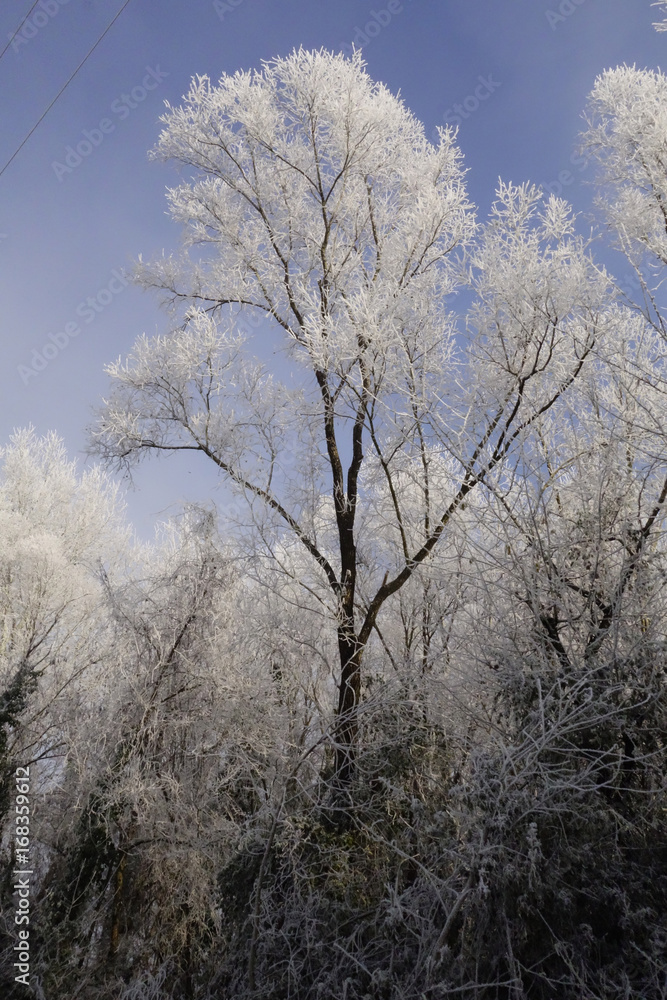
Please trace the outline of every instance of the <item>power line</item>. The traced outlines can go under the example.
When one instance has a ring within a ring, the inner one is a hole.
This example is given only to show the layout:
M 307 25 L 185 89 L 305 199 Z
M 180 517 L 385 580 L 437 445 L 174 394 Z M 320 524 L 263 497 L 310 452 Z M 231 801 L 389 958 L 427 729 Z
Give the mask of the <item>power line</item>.
M 35 1 L 16 29 L 10 37 L 9 40 L 0 54 L 0 60 L 2 58 L 12 43 L 14 39 L 18 34 L 26 21 L 39 2 L 39 0 L 35 0 Z
M 54 105 L 63 93 L 108 32 L 120 15 L 130 2 L 130 0 L 126 0 L 103 32 L 82 60 L 40 117 L 24 138 L 18 147 L 9 159 L 0 170 L 0 177 L 4 173 Z

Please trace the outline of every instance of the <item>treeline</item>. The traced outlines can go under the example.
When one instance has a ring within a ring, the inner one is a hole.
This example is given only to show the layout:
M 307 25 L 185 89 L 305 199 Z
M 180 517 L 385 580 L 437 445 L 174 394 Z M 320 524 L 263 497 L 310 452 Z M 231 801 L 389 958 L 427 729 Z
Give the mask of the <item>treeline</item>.
M 239 553 L 219 541 L 209 512 L 193 509 L 151 550 L 130 546 L 107 482 L 76 480 L 56 443 L 25 433 L 5 453 L 2 574 L 3 696 L 3 996 L 23 997 L 27 989 L 15 980 L 14 772 L 30 768 L 30 975 L 35 995 L 48 998 L 363 997 L 616 997 L 664 997 L 665 869 L 665 554 L 661 535 L 643 554 L 608 623 L 583 585 L 572 586 L 572 578 L 603 580 L 610 596 L 622 583 L 633 533 L 627 492 L 609 489 L 607 464 L 591 459 L 608 491 L 591 506 L 575 496 L 593 485 L 591 465 L 552 501 L 551 522 L 537 527 L 529 509 L 493 538 L 488 509 L 469 512 L 448 564 L 436 566 L 400 601 L 373 646 L 361 709 L 358 761 L 343 800 L 333 779 L 333 720 L 328 709 L 335 680 L 335 648 L 322 637 L 318 609 L 263 588 L 244 571 Z M 544 545 L 565 504 L 570 532 L 542 561 L 521 548 L 522 529 Z

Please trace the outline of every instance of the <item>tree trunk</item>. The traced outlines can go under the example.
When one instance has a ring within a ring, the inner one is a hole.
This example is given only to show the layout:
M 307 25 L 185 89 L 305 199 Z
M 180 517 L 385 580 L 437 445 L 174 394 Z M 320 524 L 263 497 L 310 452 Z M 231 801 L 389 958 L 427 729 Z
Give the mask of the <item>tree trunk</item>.
M 339 787 L 346 787 L 350 782 L 354 772 L 358 733 L 358 706 L 360 694 L 362 645 L 358 641 L 351 619 L 338 628 L 338 639 L 341 667 L 341 676 L 339 688 L 338 720 L 335 732 L 336 741 L 335 760 L 335 780 Z
M 127 854 L 123 853 L 120 860 L 116 871 L 115 878 L 114 892 L 112 902 L 112 913 L 110 939 L 109 954 L 109 958 L 113 959 L 118 952 L 120 933 L 120 927 L 124 879 L 124 875 L 127 858 Z

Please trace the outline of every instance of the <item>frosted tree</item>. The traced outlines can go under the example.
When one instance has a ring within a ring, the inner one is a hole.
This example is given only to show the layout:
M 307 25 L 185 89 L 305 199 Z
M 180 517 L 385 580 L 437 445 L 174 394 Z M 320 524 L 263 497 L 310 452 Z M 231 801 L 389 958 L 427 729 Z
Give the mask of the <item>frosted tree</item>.
M 53 727 L 53 712 L 63 696 L 68 699 L 71 689 L 86 684 L 86 668 L 93 669 L 105 640 L 104 614 L 98 614 L 103 597 L 96 570 L 102 560 L 112 575 L 122 563 L 128 541 L 116 486 L 97 468 L 78 478 L 73 464 L 67 461 L 62 442 L 53 434 L 40 438 L 31 430 L 17 431 L 9 445 L 0 452 L 0 517 L 4 542 L 0 565 L 0 729 L 3 750 L 11 757 L 20 751 L 27 763 L 58 754 L 60 727 Z M 51 736 L 43 738 L 51 725 Z
M 8 445 L 0 450 L 0 522 L 3 542 L 0 557 L 0 799 L 2 891 L 0 930 L 0 981 L 8 996 L 14 985 L 15 903 L 11 897 L 15 812 L 12 793 L 16 766 L 30 769 L 30 868 L 34 869 L 32 905 L 35 917 L 41 910 L 40 894 L 62 812 L 61 787 L 81 726 L 108 680 L 113 632 L 98 571 L 102 563 L 109 577 L 115 579 L 125 563 L 129 541 L 116 486 L 97 468 L 80 475 L 67 459 L 63 444 L 53 433 L 40 438 L 31 430 L 16 431 Z
M 209 458 L 250 504 L 256 527 L 281 567 L 274 531 L 293 536 L 311 559 L 299 581 L 317 600 L 336 630 L 339 664 L 336 772 L 344 783 L 353 771 L 364 650 L 378 626 L 379 613 L 427 561 L 472 490 L 487 490 L 539 413 L 549 410 L 579 375 L 593 348 L 606 283 L 592 266 L 563 204 L 553 201 L 541 211 L 537 191 L 502 186 L 493 218 L 463 264 L 476 229 L 452 132 L 442 130 L 436 147 L 400 100 L 367 76 L 359 53 L 350 58 L 302 50 L 265 64 L 261 71 L 223 76 L 218 85 L 197 77 L 181 108 L 168 108 L 155 155 L 194 168 L 195 177 L 168 192 L 172 216 L 185 226 L 185 251 L 138 267 L 138 281 L 160 291 L 181 315 L 182 326 L 167 336 L 140 339 L 128 359 L 109 367 L 114 386 L 94 432 L 95 450 L 110 461 L 130 463 L 153 451 L 197 450 Z M 452 294 L 467 282 L 478 291 L 478 304 L 463 335 L 448 308 Z M 282 362 L 271 370 L 265 359 L 279 334 L 294 379 L 281 379 Z M 248 313 L 268 320 L 254 339 L 242 338 L 238 327 Z
M 583 149 L 597 165 L 600 188 L 598 203 L 614 237 L 616 247 L 624 254 L 636 276 L 633 289 L 626 293 L 626 299 L 642 310 L 663 336 L 667 333 L 661 302 L 660 287 L 667 256 L 667 185 L 664 166 L 667 153 L 667 77 L 659 70 L 641 70 L 634 67 L 623 66 L 606 71 L 597 78 L 586 109 L 587 128 L 582 137 Z
M 60 966 L 79 985 L 107 966 L 120 966 L 131 953 L 130 965 L 163 978 L 168 972 L 187 981 L 194 972 L 197 942 L 211 934 L 210 916 L 214 909 L 215 874 L 234 836 L 235 792 L 243 762 L 243 740 L 234 738 L 234 718 L 241 714 L 261 743 L 261 730 L 251 725 L 252 708 L 240 713 L 237 705 L 244 695 L 241 671 L 226 670 L 225 639 L 232 634 L 225 623 L 233 607 L 228 587 L 224 602 L 218 597 L 226 570 L 207 517 L 192 509 L 175 525 L 164 526 L 155 543 L 137 548 L 132 574 L 120 580 L 105 579 L 106 602 L 113 622 L 113 646 L 107 669 L 79 717 L 59 795 L 52 795 L 51 810 L 58 820 L 43 921 L 51 923 L 49 968 Z M 68 959 L 73 943 L 87 954 L 85 971 L 72 965 Z M 267 701 L 256 685 L 253 696 L 266 706 Z

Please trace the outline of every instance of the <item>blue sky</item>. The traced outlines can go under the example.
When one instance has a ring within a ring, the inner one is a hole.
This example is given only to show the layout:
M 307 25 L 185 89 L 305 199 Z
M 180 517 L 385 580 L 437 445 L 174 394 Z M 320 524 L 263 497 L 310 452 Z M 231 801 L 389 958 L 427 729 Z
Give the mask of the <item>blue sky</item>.
M 528 179 L 563 194 L 581 213 L 591 210 L 590 172 L 572 156 L 586 98 L 599 72 L 622 63 L 659 69 L 667 49 L 667 37 L 651 28 L 658 15 L 648 0 L 381 0 L 375 2 L 304 0 L 132 0 L 0 179 L 0 300 L 1 304 L 0 443 L 5 444 L 13 428 L 32 423 L 40 433 L 57 430 L 72 456 L 82 455 L 92 412 L 108 385 L 102 366 L 128 351 L 139 333 L 165 332 L 169 323 L 151 296 L 123 283 L 122 272 L 140 252 L 148 257 L 178 247 L 179 228 L 165 216 L 164 188 L 177 177 L 172 166 L 149 162 L 147 152 L 156 140 L 164 100 L 177 104 L 195 73 L 215 78 L 299 47 L 342 49 L 355 41 L 363 50 L 370 74 L 398 92 L 430 132 L 440 123 L 458 123 L 470 194 L 484 216 L 492 202 L 498 178 L 519 183 Z M 1 107 L 0 169 L 123 4 L 120 0 L 40 0 L 18 37 L 0 60 Z M 211 494 L 216 475 L 194 456 L 151 462 L 140 469 L 128 498 L 130 515 L 142 535 L 150 536 L 155 518 L 176 510 L 182 499 L 201 500 Z M 31 6 L 33 0 L 6 0 L 0 11 L 0 49 Z M 49 355 L 40 373 L 28 374 L 45 354 Z

